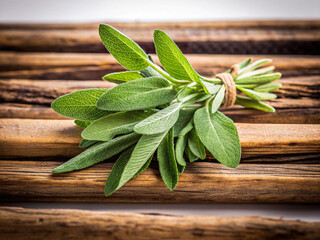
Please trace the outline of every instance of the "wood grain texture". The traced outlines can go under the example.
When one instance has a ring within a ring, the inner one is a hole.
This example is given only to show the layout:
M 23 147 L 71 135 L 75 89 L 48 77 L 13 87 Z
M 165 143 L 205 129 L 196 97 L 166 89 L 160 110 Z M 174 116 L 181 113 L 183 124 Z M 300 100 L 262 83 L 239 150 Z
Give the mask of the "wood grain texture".
M 83 80 L 101 79 L 102 76 L 111 72 L 122 71 L 125 69 L 113 59 L 109 54 L 101 53 L 28 53 L 0 52 L 0 79 L 14 78 L 21 79 L 33 79 L 56 80 L 60 79 Z M 320 75 L 320 64 L 319 57 L 313 56 L 290 56 L 268 55 L 219 55 L 187 54 L 186 56 L 194 68 L 201 74 L 209 77 L 224 71 L 234 64 L 245 60 L 249 57 L 253 57 L 254 59 L 271 58 L 277 70 L 283 73 L 285 77 L 294 76 Z M 158 59 L 153 55 L 154 60 L 159 63 Z
M 267 123 L 290 124 L 320 124 L 320 114 L 319 101 L 311 101 L 303 99 L 294 99 L 295 105 L 291 100 L 288 108 L 285 107 L 286 102 L 275 101 L 270 104 L 278 107 L 276 113 L 271 113 L 250 109 L 239 108 L 227 109 L 221 109 L 221 111 L 236 122 L 241 123 Z M 8 103 L 0 104 L 0 118 L 12 118 L 35 119 L 69 119 L 64 117 L 53 111 L 50 107 L 43 105 Z
M 106 81 L 86 80 L 88 81 L 64 80 L 39 80 L 17 79 L 5 79 L 0 81 L 0 90 L 1 92 L 0 101 L 4 102 L 19 103 L 30 103 L 35 104 L 50 105 L 54 99 L 60 96 L 77 90 L 89 88 L 111 88 L 117 85 Z M 284 78 L 277 81 L 283 84 L 282 88 L 276 91 L 278 98 L 283 98 L 288 97 L 299 98 L 303 97 L 308 98 L 315 98 L 315 101 L 320 103 L 320 76 L 306 76 L 300 77 Z
M 101 163 L 84 170 L 63 174 L 53 174 L 50 172 L 62 162 L 54 161 L 28 161 L 0 160 L 0 189 L 1 201 L 13 201 L 96 202 L 103 202 L 180 203 L 298 203 L 320 203 L 320 164 L 240 164 L 236 169 L 228 168 L 219 163 L 207 162 L 196 162 L 188 165 L 184 173 L 179 176 L 179 182 L 177 188 L 171 192 L 162 181 L 158 170 L 149 168 L 136 178 L 130 181 L 108 198 L 104 197 L 104 187 L 106 179 L 112 168 L 113 163 Z
M 131 24 L 125 23 L 110 23 L 115 27 L 138 42 L 141 46 L 150 52 L 154 52 L 154 47 L 152 43 L 152 34 L 154 29 L 163 29 L 177 42 L 184 52 L 189 53 L 249 53 L 266 54 L 271 53 L 282 54 L 286 53 L 303 54 L 318 54 L 318 49 L 320 36 L 319 23 L 316 21 L 310 21 L 301 23 L 286 21 L 277 23 L 265 22 L 261 21 L 257 23 L 248 21 L 241 23 L 232 22 L 212 23 L 208 22 L 200 23 L 135 23 Z M 21 25 L 13 25 L 5 24 L 0 27 L 0 49 L 4 50 L 27 51 L 48 51 L 48 47 L 52 51 L 105 52 L 98 35 L 98 28 L 99 24 L 85 24 L 81 25 L 71 24 L 61 25 L 53 24 L 46 27 L 39 25 L 26 24 L 24 29 Z
M 224 217 L 202 216 L 180 216 L 157 214 L 102 212 L 75 210 L 64 210 L 58 209 L 52 210 L 40 209 L 42 210 L 7 207 L 0 207 L 0 237 L 5 239 L 9 238 L 14 239 L 25 239 L 25 235 L 30 239 L 59 239 L 63 238 L 72 239 L 86 239 L 90 238 L 99 239 L 134 239 L 138 240 L 157 239 L 204 239 L 229 240 L 242 239 L 246 240 L 251 239 L 258 239 L 262 240 L 267 239 L 316 239 L 320 237 L 320 222 L 309 222 L 258 217 Z
M 32 157 L 74 156 L 80 152 L 78 145 L 81 139 L 80 134 L 82 129 L 75 125 L 72 120 L 12 119 L 0 119 L 0 158 Z M 316 153 L 320 152 L 320 124 L 306 124 L 302 125 L 296 124 L 258 124 L 236 123 L 239 133 L 241 144 L 243 157 L 262 155 L 305 153 Z

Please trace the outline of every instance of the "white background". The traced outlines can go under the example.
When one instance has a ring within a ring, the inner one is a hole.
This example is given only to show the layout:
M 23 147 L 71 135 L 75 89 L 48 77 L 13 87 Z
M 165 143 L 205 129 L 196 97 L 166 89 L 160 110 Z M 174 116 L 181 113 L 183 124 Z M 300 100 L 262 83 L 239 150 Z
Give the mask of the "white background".
M 180 21 L 213 20 L 282 19 L 320 19 L 320 1 L 316 0 L 219 0 L 213 1 L 207 0 L 185 1 L 163 0 L 154 1 L 150 0 L 115 0 L 111 1 L 103 0 L 79 0 L 75 1 L 69 0 L 54 0 L 50 1 L 40 0 L 0 0 L 0 22 L 88 22 L 111 21 Z M 270 217 L 283 217 L 287 219 L 298 219 L 312 221 L 320 221 L 320 205 L 297 205 L 277 204 L 273 205 L 231 204 L 193 204 L 189 205 L 183 204 L 118 204 L 98 203 L 94 204 L 86 203 L 0 203 L 2 205 L 20 206 L 34 208 L 70 208 L 87 209 L 101 211 L 122 211 L 155 212 L 174 214 L 209 215 L 222 216 L 243 216 L 254 215 Z
M 155 1 L 149 0 L 59 0 L 0 0 L 0 22 L 71 22 L 92 22 L 105 20 L 110 21 L 182 21 L 205 20 L 231 20 L 254 19 L 309 19 L 320 18 L 320 0 L 211 0 L 159 0 Z

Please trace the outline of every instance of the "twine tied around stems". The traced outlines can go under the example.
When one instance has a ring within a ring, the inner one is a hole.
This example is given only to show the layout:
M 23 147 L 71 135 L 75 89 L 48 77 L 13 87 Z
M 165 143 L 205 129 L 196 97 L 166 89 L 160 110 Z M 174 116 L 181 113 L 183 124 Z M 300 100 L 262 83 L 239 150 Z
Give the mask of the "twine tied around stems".
M 220 79 L 225 86 L 225 91 L 224 102 L 222 107 L 230 107 L 234 105 L 236 98 L 237 92 L 235 83 L 233 79 L 233 76 L 237 75 L 239 71 L 239 66 L 240 65 L 236 64 L 232 66 L 231 69 L 230 73 L 220 73 L 215 76 Z

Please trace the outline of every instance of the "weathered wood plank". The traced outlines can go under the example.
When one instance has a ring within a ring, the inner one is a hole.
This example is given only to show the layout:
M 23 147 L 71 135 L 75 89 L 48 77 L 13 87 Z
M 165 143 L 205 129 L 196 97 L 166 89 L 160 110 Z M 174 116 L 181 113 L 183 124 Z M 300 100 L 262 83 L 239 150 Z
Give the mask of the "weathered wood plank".
M 102 66 L 111 68 L 114 66 L 119 68 L 120 66 L 110 54 L 102 53 L 28 53 L 6 52 L 0 52 L 0 65 L 2 70 L 21 70 L 44 69 L 54 68 Z M 196 68 L 223 68 L 228 69 L 231 65 L 245 60 L 250 57 L 253 57 L 254 59 L 269 58 L 273 59 L 273 63 L 278 70 L 295 69 L 315 69 L 320 68 L 319 57 L 313 56 L 303 56 L 287 55 L 283 56 L 275 55 L 246 55 L 248 56 L 240 55 L 220 55 L 190 54 L 186 54 L 186 56 L 192 65 Z M 159 64 L 158 58 L 154 55 L 152 55 L 153 59 Z
M 0 101 L 4 102 L 19 103 L 27 103 L 49 105 L 56 98 L 60 96 L 77 90 L 89 88 L 111 88 L 117 85 L 100 79 L 100 81 L 92 80 L 83 81 L 69 80 L 68 81 L 62 80 L 45 80 L 11 79 L 0 80 L 0 90 L 2 93 L 0 97 Z M 302 97 L 320 99 L 320 76 L 307 76 L 303 77 L 284 78 L 277 81 L 282 83 L 283 87 L 275 92 L 279 98 L 291 97 L 296 98 Z
M 253 217 L 225 217 L 203 216 L 180 216 L 155 214 L 103 212 L 76 210 L 68 210 L 56 209 L 52 210 L 42 209 L 28 209 L 9 207 L 0 207 L 0 237 L 4 239 L 25 239 L 26 235 L 30 239 L 59 239 L 63 238 L 74 239 L 86 239 L 90 238 L 99 239 L 153 239 L 217 239 L 215 240 L 254 239 L 315 239 L 320 237 L 320 222 L 308 222 L 273 218 Z
M 81 129 L 74 124 L 72 120 L 56 120 L 12 119 L 0 119 L 0 158 L 33 157 L 74 156 L 82 151 L 78 148 L 78 144 L 81 140 L 80 135 Z M 242 156 L 244 157 L 279 154 L 310 153 L 316 153 L 320 152 L 320 125 L 316 124 L 306 124 L 302 125 L 296 124 L 256 124 L 236 123 L 239 132 L 242 149 Z
M 0 160 L 0 189 L 1 201 L 51 201 L 88 202 L 135 202 L 180 203 L 320 203 L 320 164 L 240 164 L 236 169 L 228 168 L 219 163 L 205 162 L 196 162 L 188 165 L 185 171 L 179 178 L 179 183 L 175 191 L 170 191 L 162 181 L 158 170 L 150 168 L 136 178 L 129 182 L 107 199 L 104 195 L 104 187 L 106 179 L 112 168 L 112 163 L 101 163 L 82 171 L 54 175 L 50 172 L 62 162 L 52 161 L 10 161 Z
M 275 113 L 271 113 L 250 109 L 221 109 L 221 111 L 238 123 L 266 123 L 295 124 L 320 124 L 320 114 L 319 101 L 306 101 L 306 99 L 294 99 L 295 105 L 291 100 L 289 108 L 285 108 L 286 100 L 280 101 L 280 99 L 276 102 L 270 103 L 278 108 Z M 20 104 L 16 103 L 4 103 L 0 105 L 0 118 L 13 118 L 36 119 L 69 119 L 62 116 L 53 111 L 50 107 L 43 105 Z
M 40 105 L 22 104 L 14 103 L 2 103 L 4 104 L 0 104 L 0 118 L 17 118 L 38 119 L 69 119 L 67 118 L 62 116 L 53 111 L 50 107 Z
M 154 47 L 152 43 L 152 34 L 154 29 L 163 29 L 178 43 L 184 52 L 189 53 L 231 53 L 284 54 L 318 54 L 319 41 L 320 37 L 320 27 L 316 20 L 303 23 L 292 23 L 287 21 L 280 23 L 262 22 L 258 23 L 248 22 L 240 23 L 232 22 L 212 23 L 208 22 L 202 23 L 145 23 L 123 24 L 111 23 L 132 38 L 150 52 L 154 52 Z M 3 25 L 0 29 L 0 33 L 2 37 L 0 40 L 0 49 L 4 50 L 33 51 L 69 51 L 92 52 L 105 52 L 98 35 L 98 24 L 70 25 L 59 26 L 54 24 L 46 28 L 37 24 L 38 28 L 28 24 L 25 29 L 18 25 Z

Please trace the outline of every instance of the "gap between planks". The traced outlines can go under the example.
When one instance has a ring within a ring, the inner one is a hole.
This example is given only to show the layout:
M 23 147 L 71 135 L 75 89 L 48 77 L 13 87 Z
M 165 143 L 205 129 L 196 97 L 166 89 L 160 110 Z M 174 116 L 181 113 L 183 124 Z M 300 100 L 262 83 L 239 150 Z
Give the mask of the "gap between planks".
M 182 23 L 110 23 L 141 44 L 148 51 L 154 52 L 154 47 L 152 41 L 153 30 L 161 28 L 167 32 L 180 46 L 184 52 L 193 53 L 251 53 L 275 53 L 314 54 L 318 52 L 318 43 L 320 38 L 319 23 L 316 21 L 306 21 L 299 23 L 296 21 L 261 21 L 255 22 L 251 21 L 237 22 L 196 22 L 192 23 L 188 22 Z M 0 40 L 0 48 L 6 50 L 31 51 L 45 51 L 49 48 L 53 51 L 58 51 L 105 52 L 104 48 L 99 38 L 98 31 L 99 24 L 54 24 L 48 25 L 48 28 L 38 24 L 1 24 L 0 31 L 2 37 Z
M 26 161 L 0 160 L 0 189 L 1 201 L 35 201 L 58 202 L 129 202 L 152 203 L 320 203 L 320 164 L 241 164 L 235 169 L 226 167 L 219 163 L 201 162 L 196 162 L 188 165 L 184 173 L 179 176 L 179 183 L 174 191 L 170 191 L 161 180 L 159 171 L 153 168 L 149 168 L 137 177 L 130 181 L 108 198 L 104 197 L 104 187 L 106 179 L 112 168 L 113 163 L 101 163 L 84 170 L 61 174 L 52 174 L 51 171 L 62 163 L 55 161 Z

